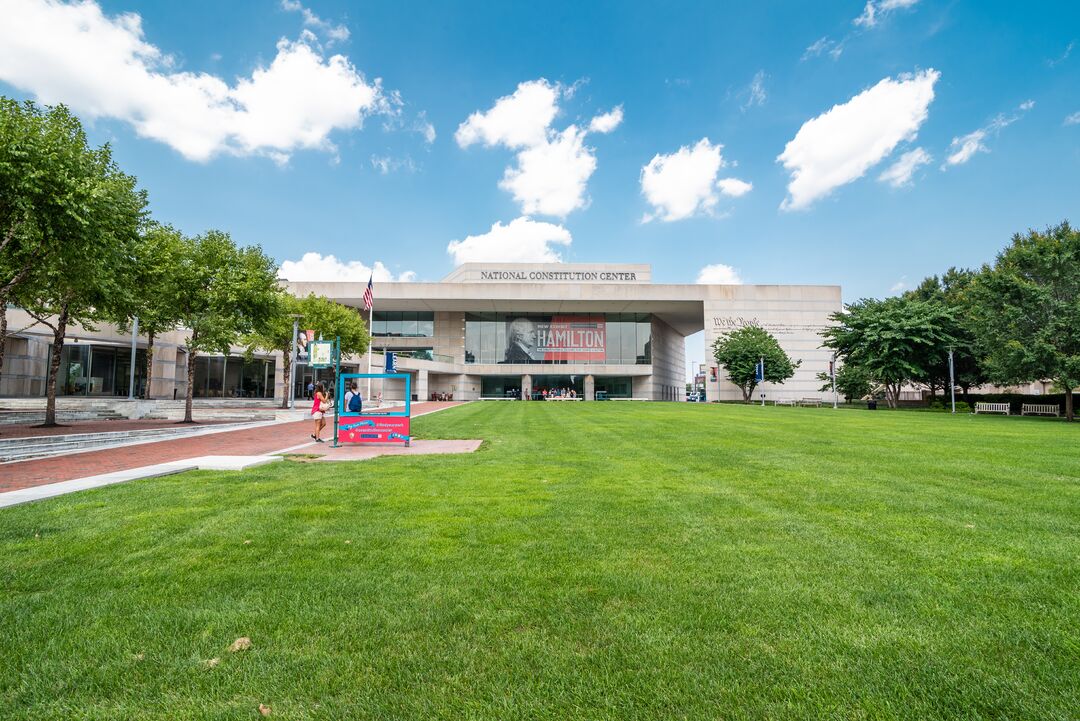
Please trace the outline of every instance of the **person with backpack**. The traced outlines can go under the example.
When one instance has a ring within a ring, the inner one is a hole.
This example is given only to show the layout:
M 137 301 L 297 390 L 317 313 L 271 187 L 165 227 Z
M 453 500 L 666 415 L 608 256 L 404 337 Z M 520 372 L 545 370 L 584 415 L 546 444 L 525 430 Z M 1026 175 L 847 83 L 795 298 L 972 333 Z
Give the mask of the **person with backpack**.
M 347 413 L 362 413 L 362 397 L 359 392 L 357 382 L 352 381 L 344 397 L 344 406 Z

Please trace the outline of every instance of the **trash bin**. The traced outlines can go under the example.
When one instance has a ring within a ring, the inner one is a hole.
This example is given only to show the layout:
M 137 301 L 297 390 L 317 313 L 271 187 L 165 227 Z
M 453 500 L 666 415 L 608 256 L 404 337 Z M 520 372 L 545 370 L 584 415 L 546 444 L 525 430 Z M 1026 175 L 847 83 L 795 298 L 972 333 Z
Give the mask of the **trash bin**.
M 867 409 L 870 410 L 876 410 L 877 408 L 877 401 L 875 400 L 868 400 L 867 403 Z

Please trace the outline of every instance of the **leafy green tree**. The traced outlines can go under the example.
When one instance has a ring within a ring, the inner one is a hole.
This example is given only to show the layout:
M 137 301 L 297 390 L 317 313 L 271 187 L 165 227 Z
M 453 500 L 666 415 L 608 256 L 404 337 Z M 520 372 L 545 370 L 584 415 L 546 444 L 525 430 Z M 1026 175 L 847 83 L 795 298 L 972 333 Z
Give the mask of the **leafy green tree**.
M 31 101 L 21 102 L 0 96 L 0 373 L 3 369 L 8 304 L 16 302 L 21 291 L 41 285 L 43 270 L 53 265 L 69 268 L 95 252 L 99 244 L 111 242 L 111 238 L 94 238 L 90 232 L 104 225 L 101 215 L 110 209 L 103 203 L 102 180 L 116 172 L 110 161 L 108 149 L 90 150 L 79 120 L 63 106 L 40 108 Z
M 1042 232 L 1031 230 L 1025 235 L 1015 235 L 1010 246 L 999 253 L 993 265 L 984 265 L 972 288 L 975 325 L 987 373 L 994 382 L 1008 384 L 1050 379 L 1066 395 L 1066 418 L 1072 421 L 1074 412 L 1072 391 L 1080 384 L 1080 232 L 1065 222 Z
M 839 395 L 843 396 L 847 402 L 869 396 L 875 384 L 872 375 L 865 369 L 852 362 L 837 363 L 836 376 L 836 389 Z M 824 392 L 832 392 L 833 388 L 831 375 L 823 372 L 817 375 L 818 380 L 824 382 L 819 391 Z
M 971 387 L 983 384 L 988 380 L 978 358 L 977 344 L 969 290 L 977 273 L 968 269 L 959 269 L 949 268 L 943 275 L 928 277 L 916 288 L 904 294 L 906 298 L 939 302 L 952 312 L 952 322 L 946 330 L 955 340 L 953 347 L 954 369 L 954 380 L 967 398 Z M 928 355 L 924 363 L 925 375 L 917 380 L 930 388 L 932 396 L 936 395 L 936 388 L 948 389 L 948 348 L 935 348 L 927 349 Z
M 314 330 L 325 339 L 339 338 L 342 356 L 361 355 L 367 351 L 370 339 L 366 323 L 356 309 L 334 302 L 323 296 L 310 295 L 304 298 L 283 294 L 278 299 L 273 315 L 260 331 L 252 334 L 245 341 L 251 350 L 281 351 L 283 358 L 283 375 L 286 392 L 282 400 L 282 408 L 288 407 L 288 395 L 292 374 L 292 359 L 291 346 L 293 338 L 293 315 L 302 316 L 301 328 Z
M 92 330 L 98 321 L 111 319 L 115 304 L 122 302 L 130 288 L 129 272 L 140 227 L 145 217 L 146 193 L 137 189 L 135 178 L 120 171 L 112 159 L 109 145 L 94 150 L 84 145 L 81 155 L 74 152 L 64 171 L 72 174 L 78 187 L 78 201 L 71 205 L 53 208 L 65 217 L 54 218 L 36 211 L 36 226 L 42 235 L 55 234 L 59 247 L 49 245 L 34 264 L 32 272 L 33 282 L 23 284 L 12 291 L 12 299 L 39 322 L 54 331 L 46 385 L 45 426 L 56 425 L 56 386 L 68 325 L 75 323 Z
M 926 377 L 928 359 L 934 358 L 934 348 L 946 348 L 957 340 L 948 332 L 954 321 L 951 311 L 938 301 L 926 301 L 902 297 L 892 297 L 884 300 L 866 299 L 847 305 L 844 310 L 829 316 L 834 324 L 822 332 L 825 346 L 835 351 L 845 364 L 850 363 L 861 369 L 877 382 L 885 385 L 887 405 L 897 407 L 902 385 Z
M 123 329 L 132 329 L 132 320 L 138 317 L 138 331 L 147 335 L 147 347 L 145 357 L 145 397 L 150 398 L 153 378 L 153 362 L 156 337 L 177 327 L 179 316 L 176 301 L 179 289 L 181 265 L 185 247 L 184 235 L 170 226 L 152 223 L 141 234 L 135 247 L 129 276 L 131 281 L 126 297 L 118 302 L 114 310 L 114 321 Z
M 227 354 L 231 346 L 252 333 L 263 332 L 279 307 L 281 291 L 276 280 L 276 264 L 256 246 L 238 248 L 227 233 L 212 230 L 200 236 L 183 240 L 178 265 L 175 304 L 179 325 L 187 330 L 187 382 L 184 423 L 191 423 L 195 365 L 199 353 L 212 352 Z
M 738 329 L 717 338 L 712 347 L 715 360 L 726 369 L 728 378 L 741 389 L 744 402 L 749 402 L 757 384 L 756 375 L 756 367 L 760 359 L 764 358 L 765 368 L 764 380 L 773 383 L 782 383 L 793 376 L 802 361 L 792 361 L 773 336 L 759 326 L 749 325 Z

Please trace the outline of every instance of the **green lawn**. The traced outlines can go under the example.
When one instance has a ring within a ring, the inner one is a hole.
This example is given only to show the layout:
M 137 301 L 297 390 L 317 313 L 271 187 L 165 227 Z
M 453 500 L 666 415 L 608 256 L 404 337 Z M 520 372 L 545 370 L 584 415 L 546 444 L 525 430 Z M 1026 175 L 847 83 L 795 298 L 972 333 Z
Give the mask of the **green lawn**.
M 0 511 L 0 718 L 205 719 L 257 718 L 260 702 L 281 719 L 1077 719 L 1080 699 L 1080 424 L 1013 418 L 683 404 L 483 403 L 420 418 L 413 427 L 420 437 L 485 438 L 484 448 L 470 456 L 384 459 L 356 464 L 283 463 L 239 474 L 201 472 L 125 484 Z M 241 635 L 254 642 L 247 652 L 225 651 Z

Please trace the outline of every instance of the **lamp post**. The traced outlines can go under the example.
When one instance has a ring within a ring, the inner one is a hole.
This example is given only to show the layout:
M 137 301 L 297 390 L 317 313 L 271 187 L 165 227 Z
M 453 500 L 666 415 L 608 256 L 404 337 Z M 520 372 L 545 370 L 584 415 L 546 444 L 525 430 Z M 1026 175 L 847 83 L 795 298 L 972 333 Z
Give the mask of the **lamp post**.
M 131 338 L 131 347 L 129 377 L 129 387 L 128 400 L 134 400 L 134 389 L 136 360 L 137 340 L 139 323 L 137 315 L 133 320 L 133 324 Z
M 948 352 L 949 368 L 950 386 L 951 408 L 951 413 L 955 414 L 956 410 L 955 403 L 955 392 L 954 369 L 954 365 L 953 348 L 949 347 Z
M 838 401 L 836 383 L 836 371 L 835 367 L 837 355 L 834 351 L 830 365 L 830 371 L 833 395 L 833 408 L 837 409 L 838 405 Z
M 287 390 L 288 406 L 291 411 L 295 406 L 295 377 L 297 370 L 297 351 L 298 323 L 299 319 L 303 317 L 302 314 L 289 314 L 293 319 L 292 339 L 290 349 L 290 366 L 292 370 Z

